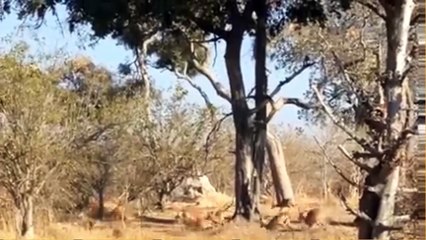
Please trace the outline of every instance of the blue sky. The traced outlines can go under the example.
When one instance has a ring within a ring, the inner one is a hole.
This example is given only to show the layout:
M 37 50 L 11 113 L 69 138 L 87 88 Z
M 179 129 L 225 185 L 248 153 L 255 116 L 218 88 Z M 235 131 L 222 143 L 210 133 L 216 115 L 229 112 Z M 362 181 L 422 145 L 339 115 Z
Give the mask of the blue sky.
M 68 33 L 65 21 L 66 17 L 65 12 L 63 8 L 58 8 L 59 24 L 56 17 L 49 15 L 41 28 L 36 31 L 37 37 L 43 39 L 43 48 L 50 52 L 54 51 L 59 48 L 64 48 L 68 54 L 72 55 L 79 54 L 88 56 L 96 63 L 113 70 L 117 69 L 118 64 L 132 59 L 132 55 L 130 51 L 125 50 L 123 46 L 117 45 L 115 40 L 108 38 L 101 40 L 93 47 L 88 47 L 82 48 L 82 42 L 77 35 Z M 0 37 L 11 35 L 16 39 L 22 39 L 29 43 L 33 50 L 40 50 L 40 46 L 33 41 L 34 35 L 34 31 L 25 28 L 19 27 L 23 23 L 17 20 L 16 15 L 10 15 L 0 22 Z M 243 42 L 242 57 L 242 64 L 243 75 L 246 81 L 246 88 L 250 89 L 253 85 L 254 75 L 254 62 L 251 58 L 251 42 L 247 40 Z M 302 98 L 304 93 L 308 87 L 308 72 L 305 72 L 292 82 L 284 87 L 278 96 L 297 97 Z M 167 71 L 163 71 L 151 68 L 150 73 L 156 87 L 167 89 L 175 84 L 177 80 L 173 73 Z M 284 107 L 277 115 L 273 121 L 275 123 L 281 123 L 300 126 L 304 123 L 297 119 L 297 108 L 289 105 Z M 225 45 L 222 43 L 218 45 L 217 60 L 213 67 L 215 74 L 222 84 L 227 87 L 229 86 L 223 59 Z M 218 106 L 229 108 L 227 102 L 218 97 L 207 80 L 201 76 L 194 79 L 196 83 L 201 86 L 206 91 L 210 98 L 210 100 Z M 269 77 L 269 83 L 270 89 L 274 88 L 276 84 L 288 75 L 282 71 L 276 71 L 272 65 L 267 67 L 272 71 Z M 189 91 L 189 101 L 199 103 L 204 103 L 198 92 L 191 88 L 186 82 L 181 82 Z M 3 49 L 9 47 L 0 42 L 0 48 Z

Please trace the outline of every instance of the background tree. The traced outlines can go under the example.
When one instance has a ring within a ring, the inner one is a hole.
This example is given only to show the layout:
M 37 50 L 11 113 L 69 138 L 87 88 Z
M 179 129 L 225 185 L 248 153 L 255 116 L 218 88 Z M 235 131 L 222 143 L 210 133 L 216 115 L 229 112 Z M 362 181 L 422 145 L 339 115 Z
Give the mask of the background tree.
M 12 199 L 15 207 L 16 231 L 18 237 L 32 238 L 34 234 L 34 221 L 33 216 L 35 202 L 46 185 L 63 167 L 69 164 L 66 155 L 72 145 L 73 135 L 73 125 L 76 119 L 71 117 L 75 109 L 69 95 L 56 88 L 51 77 L 33 66 L 38 62 L 36 56 L 29 56 L 27 52 L 28 48 L 25 44 L 21 43 L 16 45 L 8 52 L 1 57 L 0 63 L 3 69 L 0 77 L 2 86 L 1 101 L 1 116 L 2 120 L 1 133 L 1 153 L 0 185 L 5 188 Z

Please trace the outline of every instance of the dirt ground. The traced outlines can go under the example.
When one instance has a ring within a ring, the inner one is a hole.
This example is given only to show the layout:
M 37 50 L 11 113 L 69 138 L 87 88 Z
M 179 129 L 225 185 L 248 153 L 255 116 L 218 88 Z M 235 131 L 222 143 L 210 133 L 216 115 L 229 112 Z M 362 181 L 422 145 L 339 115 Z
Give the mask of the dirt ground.
M 121 222 L 107 222 L 97 223 L 92 230 L 86 230 L 80 223 L 72 222 L 63 222 L 53 223 L 36 229 L 37 235 L 40 239 L 64 240 L 71 239 L 131 239 L 135 240 L 160 239 L 209 239 L 306 239 L 324 239 L 328 240 L 339 239 L 356 239 L 356 230 L 352 225 L 353 217 L 344 211 L 340 205 L 333 202 L 324 202 L 314 199 L 298 201 L 298 206 L 290 209 L 288 215 L 291 221 L 291 228 L 288 227 L 272 231 L 261 228 L 259 222 L 248 223 L 242 222 L 235 223 L 233 222 L 220 226 L 205 230 L 192 230 L 183 225 L 175 223 L 160 223 L 134 217 L 129 219 L 124 226 Z M 320 207 L 324 212 L 327 217 L 327 224 L 309 229 L 307 226 L 298 221 L 298 215 L 300 210 L 308 209 L 315 207 Z M 171 209 L 161 212 L 155 212 L 147 213 L 152 219 L 166 219 L 173 220 L 180 208 L 176 205 Z M 272 216 L 277 213 L 279 209 L 271 209 L 270 205 L 261 205 L 261 211 L 263 216 Z M 13 233 L 0 231 L 0 238 L 5 239 L 14 237 Z M 226 214 L 232 215 L 232 207 Z M 198 206 L 190 206 L 194 209 Z

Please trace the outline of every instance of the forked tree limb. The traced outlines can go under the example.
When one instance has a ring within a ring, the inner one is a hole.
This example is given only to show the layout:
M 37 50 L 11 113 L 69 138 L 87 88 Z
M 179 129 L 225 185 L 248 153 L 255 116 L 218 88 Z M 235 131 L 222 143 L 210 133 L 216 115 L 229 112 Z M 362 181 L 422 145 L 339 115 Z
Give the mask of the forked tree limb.
M 272 97 L 273 97 L 280 91 L 283 86 L 289 83 L 302 73 L 303 71 L 317 63 L 313 62 L 307 62 L 303 64 L 301 68 L 297 70 L 292 74 L 283 80 L 279 82 L 279 83 L 275 88 L 269 95 Z
M 271 104 L 267 104 L 267 122 L 269 122 L 273 117 L 283 106 L 287 104 L 291 104 L 303 109 L 314 109 L 320 106 L 316 105 L 312 105 L 308 103 L 304 102 L 299 99 L 295 98 L 280 98 Z
M 342 169 L 339 168 L 336 164 L 328 155 L 326 149 L 322 145 L 316 136 L 313 136 L 313 137 L 315 141 L 322 151 L 323 154 L 329 164 L 331 165 L 338 175 L 339 175 L 346 181 L 353 186 L 358 187 L 360 187 L 360 185 L 352 180 L 343 173 Z
M 233 115 L 232 111 L 231 113 L 226 114 L 214 124 L 212 129 L 208 134 L 205 143 L 205 161 L 207 162 L 208 153 L 209 153 L 210 142 L 211 140 L 214 136 L 220 129 L 222 123 L 229 117 Z
M 354 158 L 354 157 L 350 155 L 350 154 L 342 145 L 338 145 L 338 148 L 345 157 L 350 161 L 359 167 L 363 170 L 369 172 L 373 169 L 366 164 L 364 164 L 355 159 Z
M 212 72 L 208 67 L 204 66 L 199 62 L 196 60 L 194 50 L 194 44 L 191 42 L 189 42 L 190 46 L 190 50 L 193 56 L 191 60 L 191 62 L 196 69 L 200 73 L 207 78 L 207 79 L 211 84 L 215 90 L 218 95 L 230 103 L 232 103 L 232 100 L 231 95 L 227 89 L 217 80 Z
M 194 82 L 192 78 L 187 75 L 187 65 L 189 64 L 185 64 L 184 69 L 181 74 L 176 68 L 174 71 L 174 72 L 177 78 L 180 79 L 184 80 L 191 85 L 191 87 L 198 91 L 201 96 L 205 102 L 207 106 L 211 111 L 212 117 L 213 117 L 214 112 L 212 112 L 213 106 L 214 106 L 210 100 L 207 94 L 200 86 L 195 83 Z
M 339 199 L 343 206 L 346 210 L 348 212 L 356 217 L 356 219 L 360 219 L 367 222 L 373 227 L 378 227 L 375 223 L 368 215 L 363 212 L 354 209 L 349 206 L 346 199 L 343 195 L 344 194 L 339 194 Z M 403 229 L 402 227 L 390 226 L 382 226 L 384 225 L 380 226 L 383 230 L 394 231 L 398 231 Z M 404 216 L 398 216 L 394 217 L 394 221 L 399 222 L 409 221 L 410 217 L 406 215 L 402 215 Z

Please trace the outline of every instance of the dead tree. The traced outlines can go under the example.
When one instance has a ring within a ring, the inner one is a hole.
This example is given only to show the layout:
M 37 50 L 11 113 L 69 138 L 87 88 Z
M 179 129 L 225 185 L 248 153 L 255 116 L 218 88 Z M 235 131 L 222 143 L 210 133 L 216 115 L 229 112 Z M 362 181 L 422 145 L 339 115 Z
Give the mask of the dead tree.
M 274 189 L 275 190 L 276 204 L 277 207 L 291 206 L 295 204 L 294 194 L 290 178 L 287 171 L 285 159 L 282 144 L 277 137 L 275 137 L 272 133 L 268 132 L 266 144 L 266 148 L 272 176 Z

